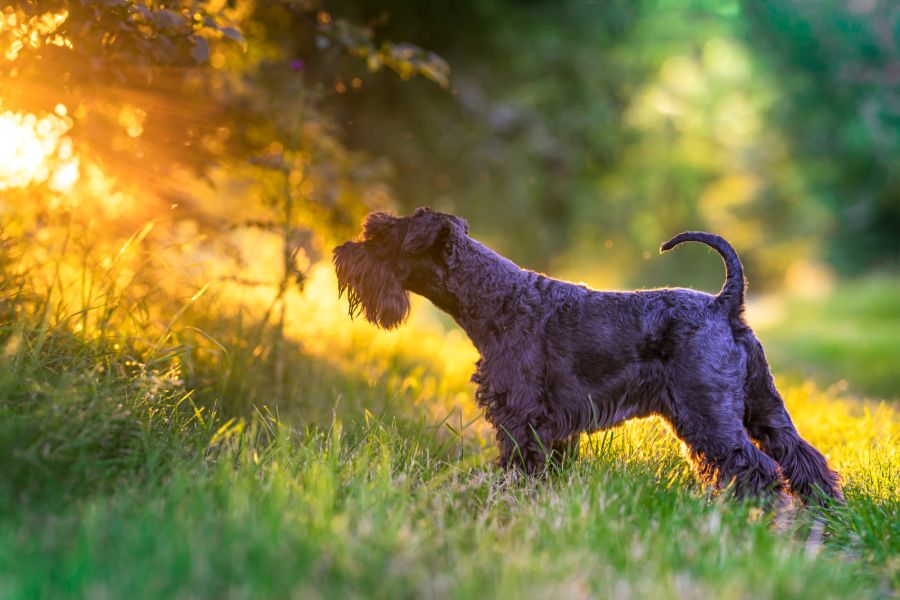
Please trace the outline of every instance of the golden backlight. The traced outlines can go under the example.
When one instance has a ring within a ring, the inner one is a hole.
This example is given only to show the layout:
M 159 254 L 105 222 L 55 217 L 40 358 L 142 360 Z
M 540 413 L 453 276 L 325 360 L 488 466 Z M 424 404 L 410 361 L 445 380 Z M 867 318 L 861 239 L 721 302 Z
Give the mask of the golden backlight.
M 35 184 L 47 183 L 52 191 L 69 192 L 79 178 L 79 162 L 73 151 L 71 139 L 66 135 L 71 126 L 65 117 L 66 111 L 64 105 L 58 105 L 56 113 L 41 117 L 28 113 L 7 111 L 0 113 L 0 190 L 23 187 Z

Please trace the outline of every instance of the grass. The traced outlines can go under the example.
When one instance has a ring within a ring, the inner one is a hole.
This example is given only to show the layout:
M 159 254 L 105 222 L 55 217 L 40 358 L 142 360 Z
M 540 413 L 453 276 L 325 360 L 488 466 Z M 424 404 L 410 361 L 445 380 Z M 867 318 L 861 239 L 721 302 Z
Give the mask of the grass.
M 487 467 L 480 456 L 460 461 L 441 448 L 433 433 L 371 418 L 343 429 L 337 421 L 329 430 L 300 433 L 268 420 L 219 442 L 214 452 L 185 458 L 161 473 L 142 467 L 143 477 L 73 501 L 17 509 L 0 521 L 0 587 L 5 597 L 284 597 L 544 597 L 549 594 L 577 597 L 605 594 L 643 597 L 726 596 L 781 597 L 879 597 L 897 585 L 897 462 L 869 461 L 847 470 L 849 508 L 827 518 L 830 536 L 823 550 L 813 553 L 804 546 L 812 516 L 800 516 L 785 533 L 772 528 L 769 516 L 754 507 L 709 499 L 694 483 L 676 447 L 657 424 L 639 424 L 598 439 L 586 448 L 587 456 L 543 481 L 515 480 Z M 893 475 L 870 489 L 877 478 Z
M 385 597 L 760 597 L 876 598 L 896 596 L 900 588 L 900 423 L 894 403 L 860 400 L 835 387 L 825 391 L 809 381 L 781 387 L 800 431 L 830 457 L 845 479 L 848 507 L 821 514 L 806 510 L 779 519 L 752 504 L 714 498 L 696 482 L 678 444 L 660 421 L 639 421 L 583 440 L 583 457 L 537 480 L 502 474 L 491 466 L 494 450 L 472 404 L 468 378 L 475 356 L 467 341 L 422 306 L 416 306 L 412 323 L 389 334 L 346 320 L 326 268 L 312 278 L 305 296 L 291 298 L 293 319 L 281 331 L 247 326 L 244 313 L 228 312 L 225 291 L 173 305 L 182 319 L 140 319 L 151 310 L 127 303 L 120 288 L 102 303 L 103 322 L 78 330 L 66 310 L 41 310 L 43 295 L 23 292 L 27 284 L 5 284 L 3 352 L 0 361 L 0 451 L 6 459 L 0 481 L 0 596 L 5 598 L 64 597 Z M 896 327 L 892 311 L 877 317 L 883 296 L 876 283 L 867 303 L 846 310 Z M 809 324 L 857 294 L 839 295 L 823 308 L 801 308 Z M 801 344 L 785 330 L 768 344 L 790 353 Z M 859 374 L 882 382 L 883 373 L 864 374 L 871 361 L 860 361 Z

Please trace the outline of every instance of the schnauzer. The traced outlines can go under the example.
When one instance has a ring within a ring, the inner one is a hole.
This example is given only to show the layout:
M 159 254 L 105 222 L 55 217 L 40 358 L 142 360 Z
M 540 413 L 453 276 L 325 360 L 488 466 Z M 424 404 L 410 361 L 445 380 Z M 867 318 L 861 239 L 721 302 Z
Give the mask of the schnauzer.
M 449 315 L 464 329 L 481 355 L 472 379 L 477 385 L 476 400 L 495 430 L 500 466 L 540 472 L 548 459 L 577 451 L 580 434 L 612 427 L 628 419 L 657 415 L 665 419 L 687 447 L 700 475 L 719 489 L 731 486 L 738 497 L 790 490 L 807 500 L 843 502 L 838 474 L 831 469 L 822 454 L 799 435 L 776 388 L 761 345 L 743 318 L 744 281 L 742 265 L 733 249 L 722 237 L 702 232 L 683 232 L 661 246 L 661 253 L 687 241 L 702 242 L 719 252 L 726 265 L 726 282 L 717 296 L 688 289 L 664 289 L 630 292 L 599 291 L 523 269 L 470 237 L 465 219 L 419 207 L 412 216 L 399 218 L 379 211 L 367 216 L 361 237 L 333 249 L 340 294 L 347 293 L 351 318 L 360 314 L 380 328 L 393 329 L 409 316 L 409 291 L 424 296 Z

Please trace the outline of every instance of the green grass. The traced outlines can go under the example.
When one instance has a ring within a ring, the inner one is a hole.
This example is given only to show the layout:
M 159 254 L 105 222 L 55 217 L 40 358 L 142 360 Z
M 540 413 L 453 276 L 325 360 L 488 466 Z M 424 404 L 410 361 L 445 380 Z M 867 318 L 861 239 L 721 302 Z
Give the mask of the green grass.
M 674 440 L 658 422 L 637 423 L 586 441 L 584 457 L 539 481 L 504 476 L 489 465 L 490 453 L 469 436 L 458 437 L 410 417 L 387 421 L 373 417 L 298 430 L 263 416 L 216 431 L 176 408 L 177 394 L 158 395 L 132 380 L 132 404 L 117 416 L 111 399 L 123 396 L 111 383 L 79 388 L 66 378 L 46 382 L 30 395 L 9 383 L 5 393 L 30 409 L 4 413 L 4 450 L 15 468 L 3 474 L 16 479 L 0 520 L 0 593 L 5 597 L 387 597 L 574 597 L 611 594 L 650 597 L 717 596 L 875 598 L 897 590 L 900 547 L 898 459 L 880 454 L 898 445 L 896 416 L 884 405 L 876 415 L 854 414 L 859 407 L 805 388 L 788 395 L 805 424 L 820 401 L 837 403 L 835 418 L 842 423 L 853 414 L 859 421 L 850 441 L 828 441 L 835 433 L 826 422 L 812 439 L 836 455 L 848 480 L 848 507 L 827 516 L 829 537 L 817 553 L 804 548 L 813 514 L 801 514 L 783 531 L 772 525 L 772 516 L 753 507 L 712 498 L 696 483 Z M 883 430 L 884 416 L 895 428 Z
M 398 332 L 377 333 L 365 324 L 347 324 L 338 306 L 313 306 L 334 293 L 329 284 L 317 292 L 314 281 L 306 299 L 297 299 L 297 314 L 335 314 L 335 322 L 307 322 L 280 341 L 259 336 L 260 354 L 240 336 L 224 338 L 235 322 L 202 320 L 214 311 L 205 306 L 173 333 L 161 360 L 110 330 L 102 336 L 84 336 L 32 311 L 13 311 L 0 356 L 0 451 L 6 459 L 0 479 L 0 598 L 155 597 L 446 598 L 644 597 L 887 598 L 900 592 L 900 425 L 893 403 L 860 401 L 837 390 L 823 391 L 810 382 L 781 387 L 800 431 L 829 456 L 845 478 L 848 507 L 821 514 L 809 510 L 776 516 L 755 506 L 713 497 L 695 479 L 678 443 L 658 420 L 639 421 L 583 440 L 583 456 L 538 480 L 511 476 L 492 468 L 493 447 L 470 402 L 471 348 L 456 334 L 447 334 L 419 305 L 416 319 Z M 225 341 L 205 346 L 189 332 L 201 327 Z M 272 381 L 285 361 L 290 365 L 277 385 Z
M 775 532 L 764 514 L 750 506 L 710 500 L 694 486 L 677 453 L 657 450 L 645 454 L 617 439 L 543 481 L 515 481 L 483 465 L 438 458 L 433 439 L 423 431 L 407 432 L 371 419 L 342 434 L 339 427 L 305 436 L 275 427 L 277 441 L 259 449 L 244 436 L 233 437 L 212 459 L 181 462 L 164 476 L 75 502 L 59 512 L 24 508 L 0 523 L 0 589 L 5 597 L 95 596 L 100 597 L 460 597 L 633 596 L 874 597 L 887 593 L 887 561 L 896 559 L 897 507 L 873 509 L 863 497 L 851 495 L 849 509 L 831 520 L 832 541 L 818 555 L 803 549 L 809 520 L 802 517 L 786 532 Z M 865 538 L 856 539 L 860 529 L 879 538 L 894 529 L 893 559 L 872 560 Z

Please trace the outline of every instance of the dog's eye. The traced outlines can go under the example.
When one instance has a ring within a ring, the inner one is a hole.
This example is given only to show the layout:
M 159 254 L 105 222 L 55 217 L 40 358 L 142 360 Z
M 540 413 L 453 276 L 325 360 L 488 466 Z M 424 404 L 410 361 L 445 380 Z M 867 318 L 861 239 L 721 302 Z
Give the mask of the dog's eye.
M 449 262 L 455 255 L 456 251 L 453 244 L 450 240 L 448 240 L 440 244 L 440 256 L 444 262 Z

